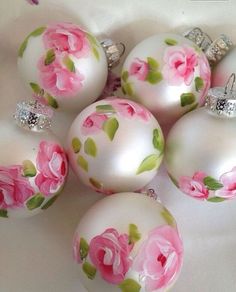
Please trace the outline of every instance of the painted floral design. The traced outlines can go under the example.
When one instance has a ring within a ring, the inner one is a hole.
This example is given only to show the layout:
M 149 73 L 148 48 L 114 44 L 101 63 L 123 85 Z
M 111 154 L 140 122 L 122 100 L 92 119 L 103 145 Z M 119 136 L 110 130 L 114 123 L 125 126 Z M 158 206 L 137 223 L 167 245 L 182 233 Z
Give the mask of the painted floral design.
M 206 200 L 212 202 L 220 202 L 228 199 L 232 199 L 236 197 L 236 167 L 233 167 L 230 171 L 225 173 L 221 175 L 219 179 L 214 178 L 200 171 L 194 173 L 193 177 L 188 176 L 184 176 L 180 177 L 179 182 L 174 183 L 179 187 L 181 191 L 190 196 L 202 200 Z
M 64 150 L 57 144 L 50 142 L 42 141 L 39 145 L 39 151 L 36 160 L 36 165 L 39 172 L 36 177 L 35 182 L 39 189 L 44 195 L 48 196 L 52 194 L 57 192 L 63 186 L 68 170 L 67 159 Z
M 183 249 L 182 242 L 175 228 L 167 225 L 158 227 L 151 231 L 148 237 L 144 242 L 141 247 L 135 259 L 134 260 L 132 268 L 139 273 L 145 282 L 145 287 L 147 291 L 154 291 L 158 289 L 167 287 L 176 275 L 180 270 L 182 263 Z
M 114 228 L 110 228 L 100 235 L 93 238 L 90 243 L 89 254 L 91 261 L 100 273 L 102 278 L 106 281 L 112 284 L 117 284 L 121 283 L 124 279 L 125 275 L 129 269 L 131 264 L 131 260 L 129 257 L 132 246 L 133 245 L 129 245 L 129 239 L 127 234 L 119 234 Z
M 138 58 L 134 58 L 136 59 L 131 63 L 131 65 L 129 69 L 129 74 L 130 76 L 134 76 L 139 80 L 143 81 L 147 78 L 148 72 L 148 64 L 147 62 L 142 60 Z
M 109 117 L 105 114 L 101 114 L 96 112 L 94 112 L 85 119 L 82 125 L 82 129 L 81 130 L 83 135 L 87 136 L 85 135 L 95 134 L 102 130 L 103 125 L 104 123 L 108 118 Z
M 69 97 L 74 95 L 80 90 L 82 86 L 82 82 L 84 78 L 79 72 L 72 72 L 67 69 L 66 66 L 63 66 L 60 60 L 62 58 L 58 58 L 50 64 L 46 65 L 44 57 L 39 60 L 38 66 L 40 83 L 44 89 L 52 95 L 61 97 L 61 96 L 65 97 Z
M 77 57 L 87 57 L 90 52 L 90 45 L 88 41 L 86 33 L 82 30 L 76 25 L 69 23 L 57 23 L 53 25 L 47 27 L 46 31 L 44 32 L 43 37 L 44 45 L 46 49 L 54 49 L 57 53 L 62 53 L 67 52 L 65 53 L 71 54 Z
M 171 46 L 166 49 L 164 55 L 164 60 L 165 64 L 162 70 L 163 75 L 165 80 L 171 85 L 177 86 L 183 83 L 189 86 L 193 80 L 194 76 L 195 68 L 198 63 L 198 55 L 194 48 L 187 45 L 183 46 Z
M 192 197 L 193 197 L 204 200 L 205 199 L 207 199 L 209 194 L 209 190 L 207 188 L 204 184 L 204 179 L 207 175 L 205 173 L 201 172 L 197 172 L 192 176 L 194 177 L 183 176 L 180 178 L 179 183 L 179 187 L 181 190 L 182 191 Z
M 24 206 L 24 204 L 27 200 L 29 198 L 34 194 L 34 190 L 30 183 L 29 179 L 23 176 L 23 167 L 20 165 L 13 165 L 15 166 L 5 167 L 1 166 L 0 169 L 0 209 L 6 209 L 10 208 L 10 209 Z

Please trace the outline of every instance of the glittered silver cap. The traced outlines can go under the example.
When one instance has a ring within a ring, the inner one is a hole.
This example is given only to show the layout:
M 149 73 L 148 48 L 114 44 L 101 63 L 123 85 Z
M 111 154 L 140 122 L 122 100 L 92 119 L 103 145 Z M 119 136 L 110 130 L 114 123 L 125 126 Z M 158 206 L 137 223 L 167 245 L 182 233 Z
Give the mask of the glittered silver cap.
M 211 43 L 209 47 L 205 50 L 205 54 L 211 66 L 216 65 L 227 53 L 232 47 L 233 45 L 233 43 L 227 35 L 223 34 L 221 34 L 218 38 Z
M 217 87 L 211 88 L 208 92 L 206 99 L 205 107 L 209 109 L 212 112 L 218 114 L 216 115 L 221 115 L 231 117 L 236 117 L 236 91 L 234 90 L 235 80 L 235 74 L 233 73 L 228 80 L 226 86 L 224 87 Z
M 193 42 L 205 52 L 212 42 L 211 37 L 210 39 L 209 35 L 204 32 L 198 27 L 195 27 L 187 31 L 183 34 L 184 36 L 185 37 Z
M 113 68 L 114 67 L 119 64 L 120 59 L 124 53 L 125 51 L 125 45 L 122 43 L 115 43 L 113 40 L 109 39 L 103 39 L 105 40 L 101 41 L 101 45 L 103 48 L 105 52 L 107 59 L 109 69 Z
M 51 126 L 51 121 L 53 114 L 53 110 L 49 107 L 37 101 L 22 101 L 18 103 L 17 102 L 16 111 L 13 117 L 19 126 L 28 130 L 35 131 L 43 131 L 50 128 Z

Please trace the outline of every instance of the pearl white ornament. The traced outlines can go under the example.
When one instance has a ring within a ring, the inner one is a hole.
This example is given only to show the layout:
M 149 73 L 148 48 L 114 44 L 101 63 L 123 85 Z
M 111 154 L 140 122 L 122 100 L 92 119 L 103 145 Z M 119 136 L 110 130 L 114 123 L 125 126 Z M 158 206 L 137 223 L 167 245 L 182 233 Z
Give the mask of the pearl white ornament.
M 21 128 L 9 119 L 1 120 L 0 146 L 1 150 L 0 161 L 0 217 L 10 218 L 13 217 L 29 217 L 44 211 L 54 203 L 62 189 L 66 180 L 68 169 L 68 165 L 65 152 L 54 134 L 48 130 L 43 130 L 43 123 L 39 124 L 39 121 L 34 113 L 37 108 L 30 105 L 33 112 L 27 117 L 29 106 L 27 103 L 21 103 L 16 114 L 17 123 L 22 124 Z M 43 116 L 41 112 L 38 116 L 41 120 Z M 24 129 L 23 127 L 28 128 L 28 130 Z M 31 132 L 30 128 L 35 132 Z
M 157 173 L 157 169 L 162 161 L 164 142 L 162 131 L 158 123 L 148 110 L 136 103 L 124 99 L 114 98 L 104 99 L 89 106 L 79 114 L 72 124 L 68 134 L 67 142 L 68 154 L 69 160 L 73 170 L 77 176 L 82 182 L 100 192 L 108 194 L 116 192 L 137 190 L 148 184 Z
M 174 219 L 167 209 L 159 203 L 148 197 L 142 194 L 132 193 L 120 193 L 102 199 L 87 211 L 80 221 L 75 234 L 73 243 L 74 259 L 77 261 L 79 270 L 79 278 L 82 283 L 89 292 L 95 291 L 100 292 L 140 291 L 145 292 L 166 291 L 172 286 L 177 279 L 182 265 L 183 255 L 183 249 L 182 242 L 178 233 L 176 223 Z M 141 214 L 138 210 L 142 210 Z
M 236 126 L 236 92 L 223 88 L 217 87 L 209 90 L 206 107 L 194 111 L 181 118 L 172 128 L 167 139 L 165 157 L 166 164 L 168 172 L 174 183 L 186 194 L 197 199 L 213 202 L 219 202 L 236 197 L 236 158 L 235 154 L 236 140 L 235 136 Z
M 100 95 L 106 83 L 108 71 L 108 66 L 112 66 L 118 62 L 120 56 L 117 47 L 110 39 L 110 43 L 106 40 L 100 44 L 96 38 L 91 34 L 83 30 L 78 25 L 67 23 L 57 23 L 53 25 L 49 25 L 38 28 L 28 35 L 20 47 L 18 54 L 18 68 L 21 76 L 30 91 L 41 96 L 52 107 L 68 111 L 80 112 L 85 107 L 96 100 Z M 112 52 L 108 49 L 113 48 Z
M 209 64 L 203 52 L 191 41 L 182 36 L 175 34 L 164 33 L 152 36 L 144 40 L 135 47 L 129 54 L 123 65 L 122 74 L 122 86 L 124 94 L 129 98 L 141 103 L 151 111 L 157 119 L 160 125 L 167 124 L 171 124 L 187 112 L 204 104 L 206 92 L 209 88 L 211 74 Z

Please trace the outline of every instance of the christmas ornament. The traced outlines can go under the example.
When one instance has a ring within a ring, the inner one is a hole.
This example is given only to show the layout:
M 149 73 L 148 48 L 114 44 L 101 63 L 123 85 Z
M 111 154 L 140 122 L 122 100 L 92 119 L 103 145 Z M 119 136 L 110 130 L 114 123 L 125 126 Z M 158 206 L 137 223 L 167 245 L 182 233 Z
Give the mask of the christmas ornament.
M 235 84 L 235 74 L 232 74 L 231 78 L 228 82 L 225 88 L 221 87 L 216 87 L 209 90 L 206 101 L 206 106 L 187 114 L 178 121 L 171 130 L 168 137 L 166 147 L 166 161 L 167 169 L 171 179 L 182 192 L 194 198 L 211 202 L 220 202 L 229 199 L 233 199 L 236 195 L 236 158 L 235 154 L 236 140 L 235 136 L 236 126 L 236 91 L 233 90 L 233 85 L 229 90 L 231 80 Z
M 135 47 L 130 53 L 125 61 L 122 71 L 122 88 L 127 97 L 143 104 L 151 111 L 158 120 L 161 125 L 166 124 L 171 124 L 182 115 L 204 104 L 206 94 L 210 84 L 211 71 L 207 60 L 202 50 L 191 41 L 184 37 L 176 34 L 163 34 L 155 35 L 144 40 Z
M 18 68 L 21 75 L 28 88 L 37 95 L 41 95 L 47 104 L 55 108 L 59 108 L 65 110 L 78 112 L 97 99 L 102 92 L 107 80 L 108 69 L 116 65 L 124 51 L 124 44 L 116 44 L 112 41 L 107 39 L 99 43 L 97 39 L 91 34 L 81 29 L 78 25 L 60 22 L 52 25 L 43 26 L 38 28 L 28 35 L 20 47 L 18 54 Z
M 130 291 L 135 292 L 143 291 L 144 292 L 165 291 L 173 285 L 177 278 L 181 268 L 183 257 L 183 246 L 177 228 L 175 220 L 166 208 L 159 203 L 148 197 L 142 194 L 132 193 L 120 193 L 105 198 L 101 200 L 88 210 L 81 220 L 75 234 L 73 244 L 74 258 L 79 265 L 79 277 L 82 283 L 89 292 L 95 291 L 100 292 L 121 291 L 126 292 Z M 141 214 L 138 210 L 142 210 Z
M 68 165 L 65 152 L 54 135 L 49 131 L 52 113 L 51 109 L 34 101 L 35 102 L 21 102 L 17 104 L 17 109 L 15 114 L 15 118 L 18 125 L 8 120 L 1 122 L 1 135 L 0 142 L 1 146 L 0 169 L 0 217 L 26 217 L 34 215 L 45 210 L 52 205 L 57 198 L 62 189 L 65 182 L 68 170 Z
M 99 101 L 89 106 L 80 113 L 72 124 L 67 139 L 68 157 L 73 170 L 80 180 L 97 191 L 107 194 L 124 191 L 132 191 L 140 189 L 150 182 L 157 172 L 157 169 L 162 161 L 164 142 L 162 131 L 158 123 L 148 110 L 136 103 L 131 101 L 115 97 Z

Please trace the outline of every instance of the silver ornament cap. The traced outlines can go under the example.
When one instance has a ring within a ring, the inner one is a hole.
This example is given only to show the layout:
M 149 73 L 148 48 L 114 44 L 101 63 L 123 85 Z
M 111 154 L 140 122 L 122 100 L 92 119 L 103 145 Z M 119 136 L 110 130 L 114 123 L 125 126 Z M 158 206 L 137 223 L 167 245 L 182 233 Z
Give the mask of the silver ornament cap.
M 17 124 L 21 127 L 25 129 L 38 132 L 46 130 L 50 128 L 51 126 L 52 119 L 53 115 L 53 110 L 49 107 L 41 103 L 36 100 L 36 101 L 30 100 L 32 101 L 22 101 L 17 103 L 15 114 L 13 116 Z
M 123 55 L 125 51 L 125 45 L 122 43 L 115 43 L 113 40 L 109 39 L 105 39 L 100 42 L 100 43 L 103 48 L 106 55 L 108 64 L 108 68 L 110 69 L 118 65 L 120 61 L 120 59 Z
M 212 42 L 212 40 L 209 35 L 204 32 L 198 27 L 195 27 L 187 31 L 183 34 L 184 36 L 185 37 L 193 42 L 205 52 Z
M 212 112 L 218 115 L 226 116 L 231 117 L 236 117 L 236 91 L 234 90 L 235 80 L 236 78 L 235 73 L 232 73 L 229 78 L 225 86 L 226 87 L 217 87 L 211 88 L 208 92 L 206 99 L 205 107 L 209 109 Z

